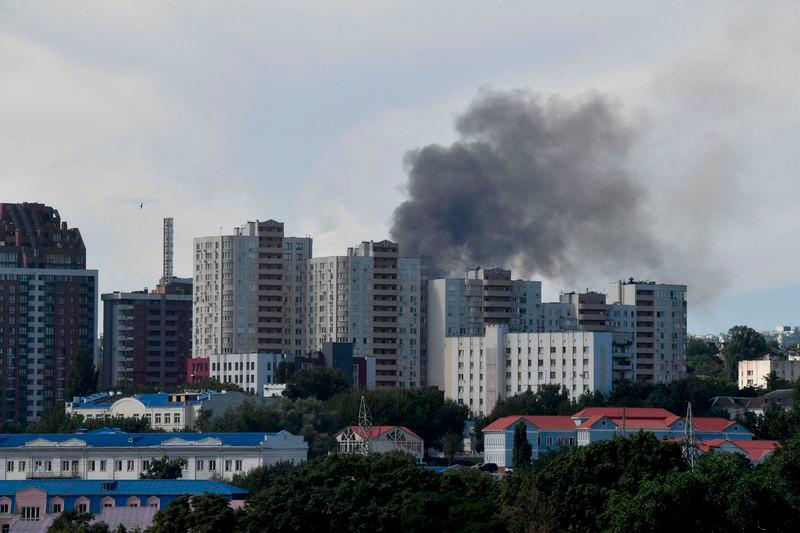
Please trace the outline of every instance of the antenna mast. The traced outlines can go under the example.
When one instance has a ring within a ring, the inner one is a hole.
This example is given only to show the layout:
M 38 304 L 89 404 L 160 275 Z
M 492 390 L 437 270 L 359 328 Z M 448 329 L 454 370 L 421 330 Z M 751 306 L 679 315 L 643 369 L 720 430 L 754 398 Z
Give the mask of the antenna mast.
M 691 402 L 689 402 L 687 406 L 687 411 L 684 430 L 684 438 L 683 455 L 692 470 L 695 466 L 698 452 L 697 442 L 694 428 Z
M 368 413 L 365 396 L 361 396 L 359 411 L 359 425 L 361 432 L 362 440 L 359 452 L 364 455 L 368 455 L 372 452 L 371 441 L 371 435 L 372 423 Z
M 173 217 L 168 217 L 163 219 L 163 272 L 162 279 L 165 284 L 170 282 L 174 279 L 173 260 Z

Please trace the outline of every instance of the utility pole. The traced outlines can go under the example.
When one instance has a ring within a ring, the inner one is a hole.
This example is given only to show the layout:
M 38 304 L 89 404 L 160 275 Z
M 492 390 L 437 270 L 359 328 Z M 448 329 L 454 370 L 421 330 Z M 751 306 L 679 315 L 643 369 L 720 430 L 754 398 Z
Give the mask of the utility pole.
M 687 412 L 685 422 L 684 432 L 683 455 L 692 470 L 695 466 L 698 452 L 696 437 L 693 422 L 693 417 L 691 403 L 690 401 L 687 406 Z

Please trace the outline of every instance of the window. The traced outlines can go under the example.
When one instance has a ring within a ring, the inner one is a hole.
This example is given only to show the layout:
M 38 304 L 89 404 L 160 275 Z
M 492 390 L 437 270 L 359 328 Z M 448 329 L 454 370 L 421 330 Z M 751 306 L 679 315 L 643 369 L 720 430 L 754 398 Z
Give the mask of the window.
M 107 469 L 107 461 L 105 460 L 100 460 L 99 463 L 99 470 L 105 472 Z
M 22 507 L 21 517 L 23 521 L 38 521 L 40 516 L 40 509 L 37 507 Z
M 179 413 L 175 413 L 174 416 L 174 424 L 179 425 L 181 422 L 181 418 Z
M 196 470 L 199 471 L 203 471 L 204 469 L 204 461 L 201 459 L 197 459 L 196 462 Z
M 148 460 L 143 460 L 142 466 L 143 470 L 148 470 L 150 465 L 150 461 Z
M 236 460 L 235 463 L 235 470 L 237 471 L 241 471 L 242 469 L 242 460 Z
M 96 461 L 92 460 L 90 461 L 89 462 L 89 471 L 94 472 L 96 469 Z
M 132 471 L 134 470 L 134 460 L 128 460 L 127 463 L 127 471 L 131 472 Z
M 26 462 L 24 461 L 19 461 L 18 464 L 18 469 L 20 472 L 24 472 L 26 468 Z
M 231 471 L 232 465 L 232 460 L 225 460 L 225 471 Z
M 212 459 L 210 459 L 208 463 L 209 463 L 208 466 L 209 471 L 213 471 L 212 472 L 216 470 L 216 460 Z
M 10 510 L 10 504 L 6 502 L 2 502 L 1 504 L 0 502 L 0 514 L 8 514 Z
M 171 424 L 171 414 L 169 413 L 164 413 L 164 424 Z
M 155 414 L 155 423 L 156 425 L 160 425 L 161 423 L 161 415 L 162 414 L 159 413 Z
M 52 507 L 53 511 L 53 513 L 61 513 L 63 510 L 63 504 L 59 503 L 53 503 Z
M 82 503 L 78 503 L 77 507 L 79 512 L 84 513 L 88 512 L 88 504 L 84 502 L 80 502 Z
M 123 464 L 121 460 L 116 460 L 115 463 L 115 471 L 122 471 L 123 469 L 122 464 Z
M 14 461 L 7 461 L 6 470 L 9 472 L 13 472 L 14 470 L 14 465 L 15 465 Z

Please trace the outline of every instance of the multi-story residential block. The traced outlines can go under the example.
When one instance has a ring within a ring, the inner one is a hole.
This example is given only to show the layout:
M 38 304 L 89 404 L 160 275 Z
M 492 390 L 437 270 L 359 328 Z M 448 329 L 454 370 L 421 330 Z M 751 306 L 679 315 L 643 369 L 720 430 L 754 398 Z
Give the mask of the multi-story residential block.
M 653 282 L 636 281 L 632 278 L 626 281 L 610 282 L 606 299 L 609 304 L 635 305 L 636 318 L 634 347 L 635 353 L 635 364 L 634 373 L 636 381 L 653 382 L 668 382 L 686 376 L 686 336 L 687 314 L 686 285 L 657 284 Z
M 537 391 L 542 385 L 558 385 L 565 388 L 573 399 L 588 391 L 608 392 L 612 385 L 612 334 L 608 332 L 561 332 L 527 333 L 509 332 L 507 326 L 486 326 L 484 336 L 446 337 L 444 390 L 446 396 L 468 407 L 475 416 L 491 412 L 497 400 L 526 391 Z
M 283 362 L 294 363 L 295 356 L 284 354 L 262 353 L 238 353 L 236 354 L 214 354 L 207 356 L 210 368 L 210 377 L 215 379 L 222 383 L 233 383 L 252 394 L 263 394 L 264 385 L 276 383 L 275 377 L 278 365 Z
M 86 420 L 106 420 L 109 426 L 114 424 L 113 420 L 120 417 L 147 419 L 152 428 L 168 431 L 181 431 L 187 428 L 193 429 L 202 412 L 212 420 L 229 409 L 240 405 L 252 397 L 240 392 L 230 391 L 204 391 L 200 392 L 189 391 L 168 394 L 164 392 L 125 396 L 111 392 L 104 392 L 85 397 L 79 397 L 71 402 L 66 402 L 65 411 L 66 415 L 81 415 Z
M 377 388 L 414 387 L 422 385 L 422 372 L 425 356 L 425 266 L 421 258 L 406 258 L 400 256 L 398 245 L 389 241 L 363 242 L 357 247 L 349 248 L 346 256 L 321 257 L 308 260 L 306 297 L 307 313 L 307 350 L 320 351 L 324 342 L 353 342 L 353 356 L 375 356 L 376 384 Z
M 739 388 L 752 387 L 767 388 L 767 378 L 770 374 L 774 373 L 776 377 L 791 382 L 800 379 L 800 360 L 796 359 L 780 359 L 774 356 L 767 354 L 762 359 L 738 361 L 738 382 Z
M 187 367 L 186 372 L 187 380 L 187 384 L 192 385 L 198 384 L 200 382 L 205 379 L 210 378 L 210 361 L 208 357 L 200 357 L 196 358 L 191 358 L 187 360 Z
M 167 388 L 173 388 L 186 382 L 186 362 L 192 352 L 192 280 L 172 277 L 152 291 L 116 292 L 102 295 L 103 307 L 103 385 L 107 388 L 120 384 Z
M 284 346 L 283 353 L 301 355 L 308 353 L 308 349 L 306 345 L 305 322 L 306 304 L 305 300 L 307 277 L 307 262 L 312 256 L 312 238 L 285 237 L 283 241 L 284 277 L 284 297 L 283 320 Z
M 454 278 L 430 280 L 427 285 L 427 349 L 426 384 L 442 388 L 444 377 L 444 355 L 446 338 L 457 336 L 482 336 L 486 325 L 506 325 L 512 331 L 540 331 L 544 330 L 541 299 L 541 281 L 512 280 L 510 270 L 495 268 L 489 269 L 477 268 L 466 272 L 464 278 Z
M 168 506 L 174 499 L 187 494 L 214 494 L 225 498 L 233 509 L 244 507 L 247 491 L 220 481 L 179 479 L 175 480 L 30 480 L 21 481 L 0 481 L 0 531 L 7 532 L 12 531 L 43 532 L 48 530 L 54 521 L 62 512 L 74 510 L 80 513 L 92 513 L 96 521 L 108 525 L 111 530 L 144 531 L 150 526 L 157 511 Z
M 526 416 L 514 415 L 501 418 L 483 428 L 485 461 L 495 463 L 502 467 L 512 467 L 513 437 L 516 425 L 522 421 L 526 427 L 528 440 L 532 448 L 532 460 L 537 459 L 547 452 L 566 446 L 581 446 L 619 436 L 632 436 L 641 431 L 653 432 L 660 440 L 680 440 L 684 438 L 686 427 L 686 419 L 663 409 L 645 408 L 600 407 L 583 409 L 571 416 Z M 719 446 L 717 440 L 734 442 L 750 449 L 749 443 L 754 435 L 737 422 L 721 418 L 694 417 L 692 422 L 696 438 L 701 442 L 711 443 L 712 447 Z
M 218 477 L 229 479 L 236 473 L 243 473 L 259 466 L 285 461 L 296 463 L 306 461 L 308 445 L 303 438 L 284 431 L 273 433 L 129 433 L 106 428 L 89 432 L 72 434 L 8 434 L 0 437 L 0 480 L 51 479 L 55 478 L 109 480 L 134 480 L 149 467 L 150 461 L 166 457 L 170 459 L 184 458 L 187 462 L 182 474 L 182 479 L 210 479 Z
M 45 205 L 32 203 L 14 204 L 0 203 L 0 377 L 0 420 L 21 422 L 38 419 L 44 410 L 64 400 L 69 373 L 80 350 L 87 351 L 97 362 L 97 270 L 86 270 L 86 250 L 79 230 L 61 222 L 58 211 Z
M 193 317 L 194 324 L 193 355 L 199 357 L 216 354 L 266 352 L 281 353 L 285 346 L 284 319 L 284 226 L 281 222 L 270 220 L 250 222 L 234 230 L 234 234 L 194 238 L 194 294 Z

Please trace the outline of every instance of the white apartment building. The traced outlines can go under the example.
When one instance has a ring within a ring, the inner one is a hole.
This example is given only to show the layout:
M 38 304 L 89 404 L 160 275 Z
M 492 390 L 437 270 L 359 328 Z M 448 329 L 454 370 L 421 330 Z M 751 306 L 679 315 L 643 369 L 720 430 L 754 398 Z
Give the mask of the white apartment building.
M 767 355 L 764 358 L 755 360 L 744 360 L 738 362 L 738 388 L 753 387 L 767 388 L 767 377 L 774 372 L 777 377 L 791 382 L 800 379 L 800 360 L 793 358 L 788 360 L 784 359 L 778 359 Z
M 610 282 L 607 295 L 607 303 L 634 306 L 636 319 L 634 344 L 635 360 L 634 374 L 637 381 L 654 382 L 667 382 L 682 378 L 686 375 L 687 306 L 686 293 L 688 288 L 684 285 L 659 284 L 649 281 L 636 281 L 632 279 Z
M 324 342 L 353 342 L 353 356 L 375 356 L 375 381 L 378 388 L 407 388 L 421 386 L 423 379 L 422 369 L 425 355 L 424 315 L 425 311 L 425 267 L 421 259 L 400 257 L 398 245 L 389 241 L 370 242 L 349 249 L 346 256 L 318 257 L 307 261 L 306 318 L 307 350 L 320 351 Z
M 446 337 L 444 390 L 446 396 L 468 407 L 474 416 L 490 413 L 498 398 L 505 398 L 528 390 L 537 391 L 541 385 L 558 385 L 564 387 L 573 399 L 588 391 L 609 392 L 612 385 L 612 334 L 608 332 L 589 332 L 585 331 L 534 333 L 511 333 L 506 326 L 489 325 L 484 336 Z
M 234 474 L 246 472 L 250 469 L 283 461 L 298 463 L 306 461 L 308 445 L 303 438 L 285 431 L 274 433 L 154 433 L 134 434 L 106 428 L 90 432 L 71 434 L 16 434 L 0 436 L 0 480 L 51 479 L 139 479 L 139 475 L 148 469 L 150 461 L 164 457 L 171 459 L 183 458 L 187 462 L 182 474 L 182 479 L 210 479 L 218 475 L 229 480 Z
M 280 352 L 285 348 L 284 327 L 284 236 L 283 223 L 272 220 L 249 222 L 235 229 L 233 235 L 220 235 L 193 239 L 195 251 L 193 289 L 193 356 L 198 357 L 217 353 Z
M 238 353 L 236 354 L 214 354 L 209 356 L 210 377 L 216 379 L 222 383 L 232 383 L 238 385 L 244 390 L 253 394 L 265 394 L 265 385 L 275 383 L 275 373 L 279 364 L 283 362 L 289 363 L 294 362 L 294 356 L 286 354 L 260 353 Z
M 487 269 L 475 268 L 466 272 L 464 277 L 430 280 L 427 285 L 427 385 L 442 388 L 444 381 L 444 357 L 446 338 L 457 336 L 482 336 L 487 324 L 506 325 L 512 331 L 543 331 L 544 327 L 540 281 L 511 280 L 511 271 L 498 268 Z

